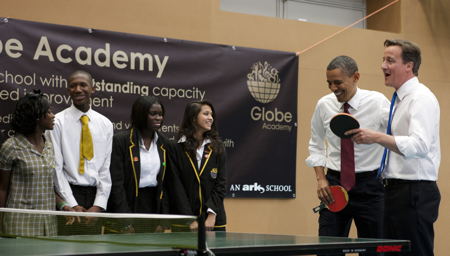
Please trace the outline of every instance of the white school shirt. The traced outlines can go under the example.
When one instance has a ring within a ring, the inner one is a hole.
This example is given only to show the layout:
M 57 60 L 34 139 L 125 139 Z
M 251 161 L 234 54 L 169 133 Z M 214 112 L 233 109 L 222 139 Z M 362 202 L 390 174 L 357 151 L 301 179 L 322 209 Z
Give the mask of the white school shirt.
M 161 163 L 158 151 L 157 144 L 158 136 L 156 132 L 154 138 L 152 141 L 148 150 L 146 149 L 142 138 L 140 140 L 140 161 L 141 159 L 140 168 L 140 179 L 139 186 L 140 188 L 149 187 L 156 187 L 158 183 L 157 181 L 157 177 L 159 173 L 160 169 Z
M 198 170 L 200 170 L 202 158 L 203 158 L 204 149 L 207 144 L 211 143 L 211 141 L 208 137 L 207 139 L 204 139 L 201 146 L 200 147 L 196 149 L 196 157 Z M 178 141 L 178 143 L 182 143 L 186 141 L 186 137 L 183 135 Z
M 397 146 L 402 155 L 391 151 L 388 159 L 387 166 L 383 173 L 383 178 L 393 178 L 409 180 L 426 180 L 437 181 L 438 173 L 441 158 L 440 151 L 440 137 L 439 133 L 440 117 L 440 109 L 438 100 L 428 87 L 420 83 L 417 77 L 414 77 L 404 83 L 397 91 L 398 96 L 395 105 L 391 128 Z
M 344 111 L 344 102 L 339 102 L 334 94 L 330 93 L 319 100 L 314 111 L 311 122 L 311 137 L 309 143 L 309 150 L 310 154 L 305 161 L 309 167 L 321 166 L 338 171 L 340 171 L 340 156 L 341 139 L 332 132 L 330 128 L 330 121 L 333 116 Z M 389 114 L 390 101 L 381 93 L 357 88 L 357 93 L 347 102 L 350 106 L 349 113 L 359 121 L 361 128 L 366 128 L 385 133 Z M 355 162 L 355 173 L 371 171 L 378 169 L 380 165 L 384 148 L 378 144 L 354 144 Z
M 58 193 L 72 208 L 78 204 L 73 195 L 69 184 L 84 186 L 96 186 L 97 190 L 94 205 L 106 209 L 108 198 L 111 190 L 110 161 L 112 148 L 113 126 L 109 119 L 97 112 L 91 109 L 84 113 L 73 105 L 68 108 L 56 114 L 54 128 L 50 133 L 54 145 L 56 166 L 55 169 L 55 185 Z M 88 125 L 93 139 L 94 155 L 91 160 L 85 159 L 85 172 L 82 176 L 79 172 L 80 142 L 82 125 L 80 119 L 82 115 L 86 115 L 90 118 Z

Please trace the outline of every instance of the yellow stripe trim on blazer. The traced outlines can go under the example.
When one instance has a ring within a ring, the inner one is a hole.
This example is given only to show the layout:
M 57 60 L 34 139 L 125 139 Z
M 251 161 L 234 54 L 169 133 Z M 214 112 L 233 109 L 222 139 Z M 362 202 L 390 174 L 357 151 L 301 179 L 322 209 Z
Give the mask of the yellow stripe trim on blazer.
M 198 181 L 199 187 L 199 192 L 200 208 L 199 215 L 201 215 L 202 211 L 202 199 L 201 186 L 200 177 L 204 170 L 207 164 L 212 153 L 212 149 L 208 146 L 208 147 L 210 150 L 209 155 L 208 153 L 207 158 L 200 172 L 200 174 L 197 173 L 197 169 L 192 159 L 186 151 L 185 152 L 189 160 L 194 171 L 196 177 Z
M 164 147 L 164 145 L 161 145 L 160 147 L 163 152 L 163 164 L 162 162 L 163 168 L 162 178 L 161 182 L 163 183 L 165 175 L 167 162 L 166 161 L 166 151 Z M 163 195 L 163 190 L 161 190 L 160 199 L 162 199 Z
M 135 183 L 135 194 L 137 198 L 138 196 L 138 183 L 137 176 L 134 163 L 133 155 L 132 150 L 135 146 L 135 145 L 133 141 L 133 133 L 134 129 L 133 127 L 130 131 L 130 142 L 131 144 L 129 148 L 130 158 L 130 159 L 132 166 Z

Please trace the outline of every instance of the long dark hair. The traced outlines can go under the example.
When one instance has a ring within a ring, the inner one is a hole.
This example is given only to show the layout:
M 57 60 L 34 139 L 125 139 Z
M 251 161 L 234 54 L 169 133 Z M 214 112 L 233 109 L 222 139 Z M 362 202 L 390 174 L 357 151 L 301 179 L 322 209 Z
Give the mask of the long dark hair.
M 206 101 L 201 101 L 199 102 L 192 102 L 187 104 L 185 110 L 182 123 L 177 137 L 179 140 L 182 136 L 186 136 L 186 141 L 184 144 L 185 149 L 190 155 L 195 156 L 195 150 L 200 146 L 198 141 L 195 139 L 194 135 L 197 129 L 196 124 L 197 117 L 201 110 L 202 106 L 206 105 L 210 107 L 212 111 L 213 122 L 211 128 L 211 130 L 207 131 L 203 134 L 203 139 L 210 139 L 211 143 L 210 145 L 213 150 L 220 154 L 224 151 L 223 143 L 219 136 L 216 126 L 217 121 L 216 113 L 213 106 L 210 102 Z
M 139 96 L 134 102 L 132 106 L 131 118 L 131 122 L 132 126 L 140 131 L 147 129 L 147 122 L 148 118 L 149 110 L 153 105 L 157 104 L 161 105 L 164 117 L 165 112 L 164 106 L 163 105 L 157 97 L 151 96 Z
M 14 131 L 20 133 L 24 135 L 28 135 L 32 134 L 35 130 L 38 123 L 38 120 L 45 116 L 50 108 L 50 104 L 46 96 L 42 94 L 40 90 L 34 90 L 33 93 L 29 93 L 24 96 L 18 100 L 17 104 L 12 116 L 11 126 Z

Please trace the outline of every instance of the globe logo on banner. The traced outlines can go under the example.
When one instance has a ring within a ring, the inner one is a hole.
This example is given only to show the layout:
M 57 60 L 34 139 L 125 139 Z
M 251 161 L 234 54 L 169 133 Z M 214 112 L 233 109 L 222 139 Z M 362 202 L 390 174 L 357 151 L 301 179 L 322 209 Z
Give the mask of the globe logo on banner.
M 271 66 L 268 62 L 257 62 L 252 65 L 251 72 L 247 76 L 247 85 L 250 93 L 257 102 L 263 103 L 267 103 L 271 102 L 277 98 L 280 88 L 279 71 Z

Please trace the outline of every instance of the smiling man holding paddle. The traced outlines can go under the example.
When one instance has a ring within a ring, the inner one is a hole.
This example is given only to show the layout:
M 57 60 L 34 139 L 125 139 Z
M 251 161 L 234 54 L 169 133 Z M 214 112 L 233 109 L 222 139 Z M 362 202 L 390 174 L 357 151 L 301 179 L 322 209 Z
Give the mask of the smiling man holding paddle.
M 382 226 L 384 202 L 383 191 L 383 186 L 377 176 L 377 172 L 384 149 L 378 144 L 366 145 L 353 144 L 351 139 L 341 134 L 347 130 L 360 127 L 385 132 L 389 111 L 389 101 L 383 94 L 358 88 L 357 83 L 360 77 L 356 62 L 348 56 L 338 56 L 329 63 L 326 71 L 327 83 L 331 93 L 321 98 L 317 104 L 311 122 L 311 138 L 309 144 L 310 155 L 306 160 L 307 165 L 314 168 L 317 180 L 317 189 L 318 199 L 329 207 L 319 210 L 319 236 L 337 236 L 344 237 L 348 236 L 352 220 L 354 220 L 357 228 L 358 237 L 371 238 L 382 238 Z M 348 192 L 348 203 L 341 211 L 335 211 L 336 207 L 333 196 L 332 191 L 343 191 L 339 189 L 330 189 L 339 184 Z M 350 125 L 346 127 L 350 119 Z
M 386 133 L 364 128 L 348 131 L 348 135 L 353 135 L 352 139 L 357 143 L 372 145 L 380 144 L 386 148 L 380 169 L 380 173 L 386 188 L 385 220 L 386 238 L 411 240 L 411 252 L 403 255 L 422 256 L 434 256 L 434 230 L 433 225 L 438 216 L 440 201 L 440 193 L 436 181 L 438 177 L 441 156 L 440 149 L 440 108 L 438 100 L 431 90 L 419 81 L 418 73 L 421 62 L 421 50 L 415 43 L 404 40 L 386 40 L 381 67 L 385 78 L 385 85 L 394 88 L 395 92 L 393 96 L 388 128 Z

